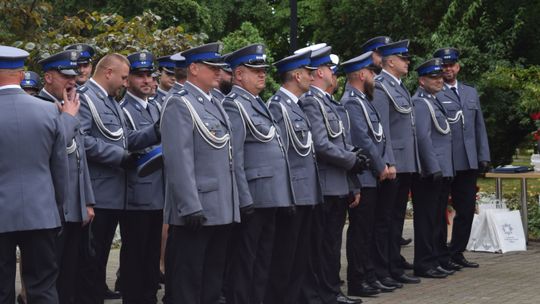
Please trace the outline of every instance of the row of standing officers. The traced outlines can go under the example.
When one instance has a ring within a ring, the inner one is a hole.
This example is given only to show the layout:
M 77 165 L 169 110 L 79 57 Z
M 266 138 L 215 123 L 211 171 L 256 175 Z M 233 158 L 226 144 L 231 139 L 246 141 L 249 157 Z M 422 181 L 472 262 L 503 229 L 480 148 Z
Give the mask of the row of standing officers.
M 9 180 L 0 184 L 7 199 L 0 201 L 3 218 L 0 233 L 2 260 L 11 262 L 15 244 L 21 248 L 23 276 L 30 303 L 102 303 L 108 255 L 117 224 L 121 230 L 120 279 L 123 303 L 155 303 L 159 280 L 162 223 L 169 224 L 165 258 L 165 303 L 357 303 L 362 300 L 341 294 L 339 273 L 342 229 L 348 212 L 347 251 L 347 279 L 349 296 L 368 296 L 401 288 L 403 283 L 420 283 L 417 276 L 442 278 L 463 267 L 478 267 L 463 256 L 472 221 L 477 171 L 489 165 L 489 149 L 476 89 L 457 81 L 459 51 L 452 48 L 440 49 L 433 58 L 418 67 L 419 88 L 412 98 L 400 79 L 408 73 L 408 40 L 393 42 L 387 37 L 376 37 L 363 44 L 361 55 L 340 64 L 348 80 L 341 102 L 334 101 L 335 65 L 330 47 L 322 44 L 303 49 L 275 63 L 282 85 L 266 105 L 258 95 L 265 87 L 267 63 L 263 44 L 254 44 L 222 56 L 220 43 L 211 43 L 158 59 L 163 84 L 174 73 L 178 82 L 168 81 L 170 90 L 153 96 L 153 55 L 146 51 L 127 56 L 108 54 L 98 62 L 92 78 L 75 90 L 79 64 L 91 56 L 88 46 L 78 45 L 42 60 L 45 86 L 38 95 L 58 106 L 22 94 L 17 84 L 25 77 L 21 71 L 27 52 L 2 46 L 0 65 L 2 112 L 2 166 Z M 413 193 L 415 240 L 414 276 L 404 272 L 399 248 L 409 191 Z M 14 266 L 2 266 L 1 303 L 14 303 Z M 446 245 L 445 210 L 450 192 L 457 215 L 449 249 Z M 162 156 L 163 167 L 143 177 L 140 170 Z M 232 74 L 232 88 L 220 81 L 224 70 Z M 127 92 L 120 104 L 115 99 L 125 85 Z M 31 256 L 37 249 L 41 259 Z

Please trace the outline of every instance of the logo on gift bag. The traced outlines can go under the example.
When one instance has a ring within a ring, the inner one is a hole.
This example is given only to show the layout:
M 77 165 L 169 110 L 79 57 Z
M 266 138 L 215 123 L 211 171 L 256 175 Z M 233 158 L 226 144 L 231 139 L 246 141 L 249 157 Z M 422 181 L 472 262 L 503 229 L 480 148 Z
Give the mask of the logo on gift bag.
M 502 228 L 503 232 L 507 235 L 511 235 L 513 231 L 514 230 L 510 224 L 506 223 L 507 224 L 502 225 Z

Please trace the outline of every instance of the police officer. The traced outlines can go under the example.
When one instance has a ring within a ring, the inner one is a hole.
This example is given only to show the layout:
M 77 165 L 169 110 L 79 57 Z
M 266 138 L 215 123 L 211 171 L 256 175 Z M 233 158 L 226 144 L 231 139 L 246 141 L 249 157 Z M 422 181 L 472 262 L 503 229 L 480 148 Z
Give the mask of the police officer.
M 230 91 L 232 87 L 232 71 L 231 69 L 228 65 L 223 67 L 220 71 L 219 80 L 219 86 L 216 88 L 212 89 L 212 95 L 218 100 L 222 102 L 225 97 Z M 227 57 L 227 56 L 231 54 L 227 54 L 223 56 L 225 62 Z
M 417 131 L 419 154 L 421 165 L 421 173 L 414 175 L 411 189 L 414 209 L 414 271 L 416 275 L 431 278 L 444 278 L 456 271 L 443 268 L 439 265 L 436 249 L 443 224 L 446 230 L 446 222 L 445 215 L 448 198 L 448 187 L 454 172 L 452 162 L 452 140 L 450 126 L 446 116 L 446 111 L 435 95 L 443 86 L 441 59 L 435 58 L 422 63 L 416 70 L 419 77 L 419 87 L 413 97 Z
M 92 58 L 95 54 L 95 49 L 91 45 L 80 43 L 66 46 L 64 50 L 75 50 L 81 53 L 80 54 L 78 65 L 79 69 L 79 74 L 76 80 L 78 86 L 84 85 L 88 80 L 91 76 L 93 67 Z
M 217 303 L 220 298 L 227 246 L 232 224 L 240 220 L 238 198 L 234 170 L 234 162 L 232 153 L 231 128 L 227 115 L 219 102 L 210 95 L 210 90 L 218 85 L 219 70 L 222 65 L 220 53 L 221 43 L 211 43 L 186 50 L 181 55 L 185 57 L 187 68 L 187 81 L 181 91 L 173 94 L 166 104 L 162 114 L 163 150 L 166 186 L 165 221 L 170 225 L 166 251 L 166 278 L 164 303 L 199 303 L 204 304 Z
M 66 145 L 63 127 L 59 119 L 59 114 L 57 106 L 29 95 L 21 89 L 20 83 L 24 78 L 24 61 L 29 56 L 28 52 L 14 47 L 0 46 L 0 123 L 0 169 L 2 173 L 0 190 L 0 303 L 15 303 L 15 289 L 16 247 L 19 246 L 24 266 L 21 279 L 26 283 L 28 303 L 58 303 L 58 295 L 55 287 L 58 270 L 56 255 L 56 239 L 61 223 L 61 211 L 65 203 L 68 179 Z
M 161 231 L 163 219 L 164 191 L 163 171 L 160 169 L 144 177 L 138 177 L 136 168 L 129 168 L 127 183 L 127 203 L 123 217 L 121 235 L 122 239 L 121 256 L 122 264 L 120 270 L 122 298 L 124 303 L 156 303 L 156 295 L 159 284 L 159 266 L 161 238 Z M 151 86 L 152 82 L 153 62 L 153 55 L 148 52 L 139 52 L 127 56 L 130 63 L 130 70 L 127 82 L 127 90 L 124 100 L 120 103 L 128 124 L 128 128 L 132 130 L 143 130 L 159 121 L 160 113 L 156 105 L 147 101 L 152 95 Z M 155 153 L 156 146 L 151 146 L 139 152 L 144 155 Z M 145 159 L 141 158 L 140 163 Z
M 35 72 L 31 71 L 26 71 L 24 74 L 24 78 L 21 82 L 20 85 L 23 90 L 29 94 L 33 96 L 38 95 L 38 94 L 41 89 L 42 85 L 40 80 L 40 76 Z
M 443 48 L 435 51 L 434 56 L 443 59 L 443 77 L 445 84 L 442 91 L 436 95 L 447 111 L 452 132 L 453 148 L 453 159 L 456 173 L 451 186 L 452 205 L 456 212 L 452 233 L 452 239 L 449 247 L 451 260 L 455 263 L 464 267 L 479 267 L 478 263 L 468 261 L 463 254 L 469 239 L 475 207 L 477 174 L 485 172 L 489 169 L 490 157 L 489 145 L 483 116 L 479 100 L 478 93 L 474 87 L 456 79 L 461 67 L 458 61 L 460 52 L 454 48 Z
M 164 56 L 157 58 L 158 67 L 160 76 L 159 81 L 159 85 L 157 89 L 157 93 L 155 99 L 161 106 L 162 100 L 163 98 L 173 86 L 176 81 L 175 75 L 176 61 L 172 60 L 170 56 Z
M 174 70 L 175 74 L 175 82 L 164 97 L 162 97 L 160 102 L 161 108 L 163 108 L 165 103 L 173 94 L 178 92 L 183 89 L 184 84 L 187 78 L 187 66 L 185 58 L 180 54 L 182 53 L 178 53 L 171 56 L 171 60 L 175 61 L 175 66 Z
M 309 67 L 316 68 L 312 73 L 313 80 L 308 91 L 300 99 L 302 109 L 305 113 L 311 125 L 314 143 L 321 180 L 322 191 L 324 198 L 319 223 L 323 232 L 319 264 L 321 264 L 318 274 L 322 291 L 325 295 L 330 291 L 334 299 L 323 299 L 327 301 L 336 301 L 340 303 L 358 303 L 341 294 L 339 273 L 340 267 L 340 254 L 342 235 L 348 205 L 353 208 L 358 205 L 360 197 L 358 181 L 355 175 L 366 168 L 365 156 L 354 151 L 346 131 L 350 127 L 343 119 L 346 113 L 342 105 L 334 101 L 326 91 L 332 84 L 333 73 L 331 69 L 332 61 L 330 57 L 331 47 L 321 44 L 312 49 Z M 306 285 L 305 294 L 313 293 L 312 287 Z M 356 178 L 356 184 L 351 183 Z
M 379 115 L 372 103 L 374 88 L 374 77 L 380 70 L 373 60 L 373 53 L 369 51 L 342 63 L 341 67 L 347 76 L 347 84 L 341 101 L 349 114 L 351 125 L 351 136 L 353 145 L 360 148 L 367 153 L 371 161 L 371 170 L 367 170 L 359 176 L 362 194 L 359 205 L 355 208 L 349 209 L 349 227 L 347 231 L 347 257 L 348 263 L 347 268 L 348 292 L 349 296 L 369 296 L 384 292 L 391 292 L 396 288 L 384 285 L 376 278 L 372 259 L 373 235 L 376 206 L 381 203 L 379 192 L 381 188 L 379 183 L 389 178 L 389 164 L 393 164 L 394 160 L 390 158 L 391 154 L 386 152 L 389 148 Z
M 279 211 L 276 220 L 275 245 L 273 251 L 269 281 L 264 303 L 298 303 L 301 289 L 308 267 L 310 251 L 310 238 L 313 206 L 322 202 L 322 198 L 310 125 L 306 116 L 298 104 L 299 97 L 308 90 L 312 79 L 311 71 L 308 67 L 311 51 L 306 53 L 289 56 L 275 63 L 281 82 L 281 86 L 274 96 L 270 98 L 269 107 L 271 113 L 280 128 L 289 161 L 292 186 L 295 197 L 295 212 L 289 213 Z
M 79 277 L 80 249 L 82 240 L 83 226 L 91 222 L 94 216 L 93 206 L 95 201 L 90 179 L 84 146 L 83 136 L 79 131 L 80 123 L 76 116 L 78 112 L 80 103 L 76 94 L 77 60 L 79 56 L 78 52 L 72 50 L 58 53 L 48 57 L 40 61 L 44 74 L 44 88 L 39 92 L 40 97 L 59 106 L 61 110 L 60 120 L 64 128 L 67 146 L 69 176 L 67 197 L 63 209 L 63 227 L 58 239 L 57 257 L 59 268 L 59 273 L 57 281 L 57 289 L 60 303 L 77 303 L 78 288 L 85 288 L 76 284 Z
M 81 303 L 95 303 L 103 300 L 106 264 L 113 237 L 119 221 L 121 227 L 124 211 L 127 206 L 127 170 L 131 169 L 136 165 L 137 154 L 131 152 L 140 150 L 159 142 L 159 131 L 157 123 L 136 131 L 129 129 L 124 114 L 115 98 L 124 86 L 129 75 L 130 63 L 125 56 L 114 53 L 105 56 L 98 62 L 93 77 L 83 86 L 78 89 L 81 101 L 81 108 L 79 113 L 91 179 L 96 201 L 95 210 L 96 215 L 91 226 L 91 231 L 94 239 L 95 257 L 90 258 L 88 264 L 83 271 L 86 288 L 83 292 Z
M 231 120 L 235 152 L 236 172 L 240 201 L 243 217 L 252 217 L 243 221 L 236 232 L 227 278 L 226 298 L 228 303 L 258 303 L 263 301 L 268 278 L 274 241 L 276 212 L 283 215 L 293 213 L 294 199 L 291 187 L 289 167 L 286 151 L 282 141 L 280 131 L 267 107 L 258 95 L 265 87 L 267 63 L 263 44 L 253 44 L 240 49 L 228 56 L 227 61 L 233 72 L 233 87 L 222 103 Z
M 400 243 L 411 181 L 413 173 L 419 172 L 419 166 L 413 106 L 409 92 L 400 79 L 408 73 L 409 59 L 408 49 L 409 41 L 403 40 L 378 47 L 382 57 L 382 72 L 376 78 L 373 104 L 379 113 L 388 144 L 390 148 L 387 152 L 392 154 L 395 164 L 389 164 L 390 177 L 397 173 L 397 179 L 382 183 L 384 197 L 380 200 L 386 204 L 378 206 L 382 212 L 377 212 L 375 235 L 375 243 L 373 259 L 377 275 L 383 285 L 400 287 L 402 283 L 419 283 L 421 279 L 405 274 L 400 254 Z

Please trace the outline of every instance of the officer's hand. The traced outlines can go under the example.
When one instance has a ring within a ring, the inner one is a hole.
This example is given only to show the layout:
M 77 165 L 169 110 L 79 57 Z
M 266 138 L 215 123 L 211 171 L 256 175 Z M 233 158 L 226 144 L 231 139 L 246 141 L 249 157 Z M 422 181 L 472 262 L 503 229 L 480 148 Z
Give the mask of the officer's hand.
M 189 229 L 193 231 L 196 231 L 200 229 L 207 220 L 202 211 L 198 211 L 189 215 L 184 216 L 185 226 Z
M 91 222 L 92 222 L 95 216 L 94 210 L 92 206 L 86 206 L 87 214 L 88 219 L 83 222 L 82 225 L 83 226 L 85 226 Z
M 356 153 L 356 161 L 352 169 L 351 170 L 352 173 L 356 173 L 356 174 L 360 173 L 369 168 L 370 161 L 368 157 L 364 154 L 362 154 L 362 150 L 358 150 Z
M 120 165 L 124 170 L 136 169 L 136 164 L 138 157 L 138 155 L 134 153 L 126 153 Z
M 358 206 L 360 202 L 361 198 L 361 194 L 359 191 L 358 193 L 352 194 L 351 195 L 350 203 L 349 204 L 349 208 L 354 208 Z
M 242 222 L 248 222 L 253 216 L 255 212 L 255 210 L 252 204 L 245 206 L 240 208 L 241 223 Z
M 69 93 L 66 88 L 64 88 L 63 93 L 63 105 L 61 105 L 61 109 L 60 109 L 62 112 L 70 114 L 72 116 L 76 116 L 78 113 L 80 107 L 79 94 L 77 93 L 76 92 L 75 88 L 70 89 Z
M 389 174 L 389 170 L 388 166 L 385 166 L 385 167 L 381 173 L 379 175 L 379 181 L 382 181 L 388 178 L 390 173 Z
M 388 175 L 387 179 L 388 179 L 392 180 L 396 178 L 397 174 L 397 172 L 395 166 L 389 166 L 388 169 Z
M 480 161 L 478 165 L 479 169 L 479 173 L 484 173 L 488 172 L 488 171 L 490 167 L 490 162 L 488 161 Z

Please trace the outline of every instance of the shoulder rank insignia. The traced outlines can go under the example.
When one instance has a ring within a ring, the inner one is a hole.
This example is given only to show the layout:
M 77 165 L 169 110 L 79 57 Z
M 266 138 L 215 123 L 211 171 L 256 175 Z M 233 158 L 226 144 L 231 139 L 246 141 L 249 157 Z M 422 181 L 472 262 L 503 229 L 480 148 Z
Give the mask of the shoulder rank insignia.
M 184 89 L 183 89 L 179 90 L 180 91 L 173 93 L 181 96 L 183 96 L 187 94 L 187 91 Z

